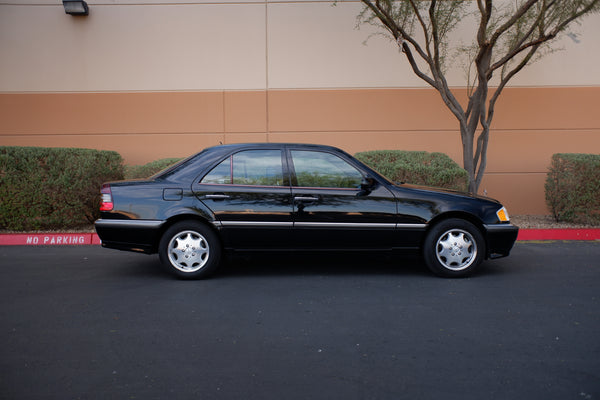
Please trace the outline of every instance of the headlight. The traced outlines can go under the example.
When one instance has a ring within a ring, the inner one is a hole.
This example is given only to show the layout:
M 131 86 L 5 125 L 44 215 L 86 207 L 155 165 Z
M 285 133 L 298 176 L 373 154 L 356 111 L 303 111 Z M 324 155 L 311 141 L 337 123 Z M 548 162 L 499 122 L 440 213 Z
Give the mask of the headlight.
M 496 212 L 498 219 L 502 222 L 509 222 L 510 220 L 509 215 L 505 207 L 503 207 Z

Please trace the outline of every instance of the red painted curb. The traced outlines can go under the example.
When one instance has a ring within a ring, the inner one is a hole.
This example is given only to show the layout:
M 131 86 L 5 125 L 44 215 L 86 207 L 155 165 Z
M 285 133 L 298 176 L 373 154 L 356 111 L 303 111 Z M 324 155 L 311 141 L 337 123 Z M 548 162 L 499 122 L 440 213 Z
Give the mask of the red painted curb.
M 16 234 L 0 234 L 0 245 L 27 245 L 31 246 L 72 245 L 100 245 L 101 242 L 97 234 L 93 233 L 20 233 Z M 600 228 L 591 228 L 587 229 L 520 229 L 517 240 L 522 241 L 549 240 L 586 241 L 600 240 Z
M 33 246 L 40 245 L 44 246 L 55 245 L 96 245 L 101 243 L 96 233 L 23 233 L 21 234 L 0 234 L 0 245 L 29 245 Z
M 587 229 L 520 229 L 517 240 L 521 241 L 536 240 L 582 240 L 587 241 L 600 240 L 600 229 L 592 228 Z

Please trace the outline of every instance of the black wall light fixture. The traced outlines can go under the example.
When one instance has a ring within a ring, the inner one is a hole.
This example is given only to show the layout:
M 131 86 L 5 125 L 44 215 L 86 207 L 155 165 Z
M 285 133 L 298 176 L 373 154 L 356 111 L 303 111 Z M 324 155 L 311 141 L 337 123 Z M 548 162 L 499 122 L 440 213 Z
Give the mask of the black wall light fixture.
M 89 14 L 89 10 L 88 6 L 86 2 L 82 0 L 62 0 L 66 15 L 67 14 L 78 16 L 86 16 Z

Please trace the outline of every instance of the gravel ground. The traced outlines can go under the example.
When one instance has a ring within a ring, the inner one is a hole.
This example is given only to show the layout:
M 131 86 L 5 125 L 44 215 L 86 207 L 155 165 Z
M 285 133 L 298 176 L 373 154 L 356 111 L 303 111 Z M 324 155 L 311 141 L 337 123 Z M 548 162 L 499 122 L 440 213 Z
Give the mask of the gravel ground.
M 522 229 L 554 229 L 577 228 L 600 228 L 598 225 L 590 225 L 576 224 L 565 222 L 556 222 L 552 216 L 548 215 L 511 215 L 510 217 L 512 223 Z

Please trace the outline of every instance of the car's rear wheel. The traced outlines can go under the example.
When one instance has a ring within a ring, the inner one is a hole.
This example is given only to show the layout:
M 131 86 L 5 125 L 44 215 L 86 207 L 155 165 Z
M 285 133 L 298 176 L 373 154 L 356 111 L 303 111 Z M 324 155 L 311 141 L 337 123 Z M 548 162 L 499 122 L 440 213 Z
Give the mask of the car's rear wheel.
M 219 264 L 221 255 L 221 248 L 219 240 L 217 236 L 212 230 L 202 223 L 194 221 L 184 221 L 175 224 L 166 230 L 161 239 L 159 245 L 159 256 L 162 264 L 168 271 L 180 278 L 187 279 L 198 279 L 206 277 L 213 273 L 217 268 Z
M 445 277 L 463 277 L 471 274 L 476 270 L 483 260 L 485 255 L 485 242 L 483 236 L 477 227 L 468 221 L 460 219 L 453 218 L 442 221 L 434 226 L 427 234 L 423 248 L 425 263 L 430 270 L 437 275 Z

